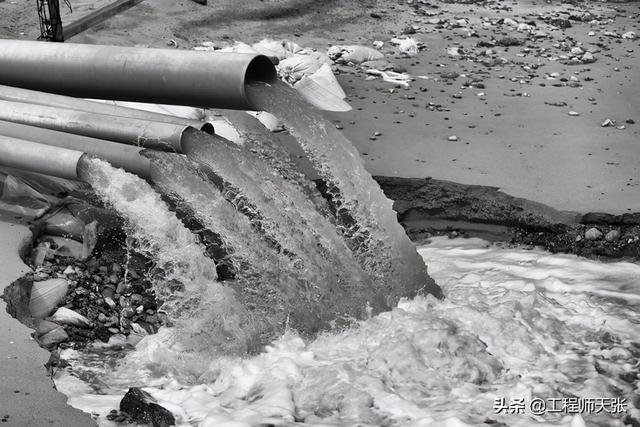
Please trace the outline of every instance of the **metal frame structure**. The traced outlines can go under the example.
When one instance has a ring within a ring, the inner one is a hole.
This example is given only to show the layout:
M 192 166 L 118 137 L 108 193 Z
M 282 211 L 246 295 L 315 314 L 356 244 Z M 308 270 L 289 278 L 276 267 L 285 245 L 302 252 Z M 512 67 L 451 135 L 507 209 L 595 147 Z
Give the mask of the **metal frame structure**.
M 64 42 L 64 39 L 62 23 L 60 12 L 59 0 L 37 0 L 37 8 L 41 34 L 39 38 L 41 40 L 46 40 L 56 42 Z

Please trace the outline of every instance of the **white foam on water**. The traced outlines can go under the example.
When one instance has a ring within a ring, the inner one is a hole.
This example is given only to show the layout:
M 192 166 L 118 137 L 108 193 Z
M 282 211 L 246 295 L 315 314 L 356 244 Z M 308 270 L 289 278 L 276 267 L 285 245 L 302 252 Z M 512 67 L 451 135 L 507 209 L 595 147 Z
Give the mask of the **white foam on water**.
M 597 398 L 627 397 L 627 413 L 638 415 L 631 402 L 639 387 L 639 378 L 629 379 L 632 372 L 638 372 L 640 349 L 640 265 L 624 262 L 604 263 L 566 255 L 552 255 L 544 251 L 500 248 L 478 239 L 436 239 L 418 250 L 447 296 L 442 302 L 430 296 L 401 302 L 396 309 L 374 317 L 343 333 L 322 335 L 308 344 L 293 333 L 287 333 L 257 356 L 245 358 L 211 358 L 208 368 L 189 376 L 189 382 L 175 373 L 175 358 L 180 357 L 180 349 L 172 347 L 171 330 L 164 329 L 140 342 L 135 350 L 114 367 L 95 355 L 88 363 L 86 354 L 67 350 L 64 354 L 74 369 L 56 374 L 56 387 L 70 396 L 69 403 L 86 411 L 106 415 L 130 386 L 142 386 L 176 415 L 179 425 L 218 426 L 290 425 L 325 426 L 381 425 L 390 426 L 469 426 L 493 419 L 511 426 L 548 425 L 574 427 L 586 425 L 622 426 L 621 415 L 548 413 L 543 415 L 494 413 L 495 398 L 550 399 L 568 397 Z M 92 388 L 100 390 L 101 396 L 77 381 L 76 376 L 92 379 Z M 98 422 L 109 425 L 103 415 Z

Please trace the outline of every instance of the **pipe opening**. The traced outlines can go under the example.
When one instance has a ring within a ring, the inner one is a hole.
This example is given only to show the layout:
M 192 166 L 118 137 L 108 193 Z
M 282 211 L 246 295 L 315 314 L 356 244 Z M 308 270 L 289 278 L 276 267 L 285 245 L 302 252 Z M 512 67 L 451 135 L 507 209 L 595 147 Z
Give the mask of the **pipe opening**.
M 254 81 L 268 82 L 266 83 L 273 82 L 277 77 L 277 73 L 275 67 L 270 59 L 266 56 L 262 55 L 258 55 L 249 62 L 245 75 L 245 83 L 256 82 Z
M 211 135 L 215 134 L 215 129 L 212 123 L 206 122 L 200 128 L 201 131 Z

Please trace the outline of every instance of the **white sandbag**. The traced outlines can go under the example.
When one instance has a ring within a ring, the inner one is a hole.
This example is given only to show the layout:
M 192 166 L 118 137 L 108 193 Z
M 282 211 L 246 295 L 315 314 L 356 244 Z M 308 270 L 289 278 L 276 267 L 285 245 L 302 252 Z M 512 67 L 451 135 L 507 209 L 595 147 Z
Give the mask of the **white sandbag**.
M 343 100 L 346 95 L 333 73 L 329 65 L 324 64 L 315 73 L 300 80 L 294 87 L 308 102 L 320 109 L 327 111 L 349 111 L 353 108 Z
M 404 39 L 396 38 L 391 39 L 391 43 L 399 47 L 400 52 L 408 56 L 415 56 L 418 52 L 418 45 L 415 39 L 411 38 L 402 38 Z
M 293 54 L 296 54 L 304 52 L 308 50 L 301 47 L 301 46 L 294 42 L 288 40 L 284 40 L 283 39 L 282 44 L 286 51 L 287 51 Z
M 59 278 L 61 279 L 51 279 L 33 283 L 29 307 L 29 312 L 34 318 L 43 319 L 56 309 L 67 293 L 69 285 L 66 279 Z
M 83 328 L 88 328 L 92 326 L 91 321 L 84 316 L 74 311 L 64 307 L 59 307 L 56 311 L 48 320 L 55 323 L 62 325 L 69 325 L 78 327 Z
M 235 42 L 235 44 L 234 45 L 217 50 L 217 52 L 224 52 L 243 53 L 247 53 L 254 54 L 258 53 L 253 47 L 245 43 L 241 42 Z
M 259 42 L 255 43 L 251 46 L 255 51 L 263 55 L 270 57 L 274 57 L 281 61 L 294 53 L 285 48 L 282 41 L 278 41 L 270 39 L 264 39 Z
M 348 46 L 331 46 L 327 52 L 327 55 L 333 60 L 339 63 L 345 63 L 360 64 L 364 62 L 375 60 L 384 59 L 384 55 L 377 50 L 366 46 L 354 45 L 350 45 Z
M 324 64 L 319 57 L 311 55 L 293 55 L 279 62 L 278 67 L 279 75 L 292 84 L 318 71 L 323 64 Z

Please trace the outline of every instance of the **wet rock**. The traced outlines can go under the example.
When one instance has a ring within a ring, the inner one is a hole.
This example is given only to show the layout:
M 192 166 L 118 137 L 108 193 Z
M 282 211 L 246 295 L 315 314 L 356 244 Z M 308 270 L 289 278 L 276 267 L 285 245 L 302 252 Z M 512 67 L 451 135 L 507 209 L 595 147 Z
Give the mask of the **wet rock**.
M 620 236 L 620 231 L 614 229 L 614 230 L 609 231 L 605 236 L 605 240 L 609 242 L 614 242 L 618 240 Z
M 601 238 L 603 234 L 600 230 L 594 227 L 595 228 L 591 228 L 585 232 L 585 239 L 593 241 L 597 240 Z
M 63 327 L 59 326 L 54 329 L 39 337 L 38 341 L 41 346 L 46 347 L 52 346 L 69 340 L 69 336 Z
M 133 386 L 125 395 L 121 401 L 119 410 L 129 415 L 132 420 L 139 423 L 151 424 L 155 427 L 162 427 L 175 425 L 175 419 L 172 413 L 165 408 L 159 405 L 155 399 L 148 393 L 141 389 Z
M 96 338 L 97 338 L 104 342 L 108 342 L 111 335 L 109 329 L 103 326 L 100 326 L 96 328 L 95 327 L 94 331 Z
M 570 20 L 561 18 L 550 18 L 548 22 L 549 24 L 562 29 L 571 28 L 572 26 Z
M 510 37 L 506 37 L 498 40 L 497 40 L 495 44 L 499 46 L 507 47 L 512 46 L 520 46 L 524 43 L 522 41 L 516 38 Z

